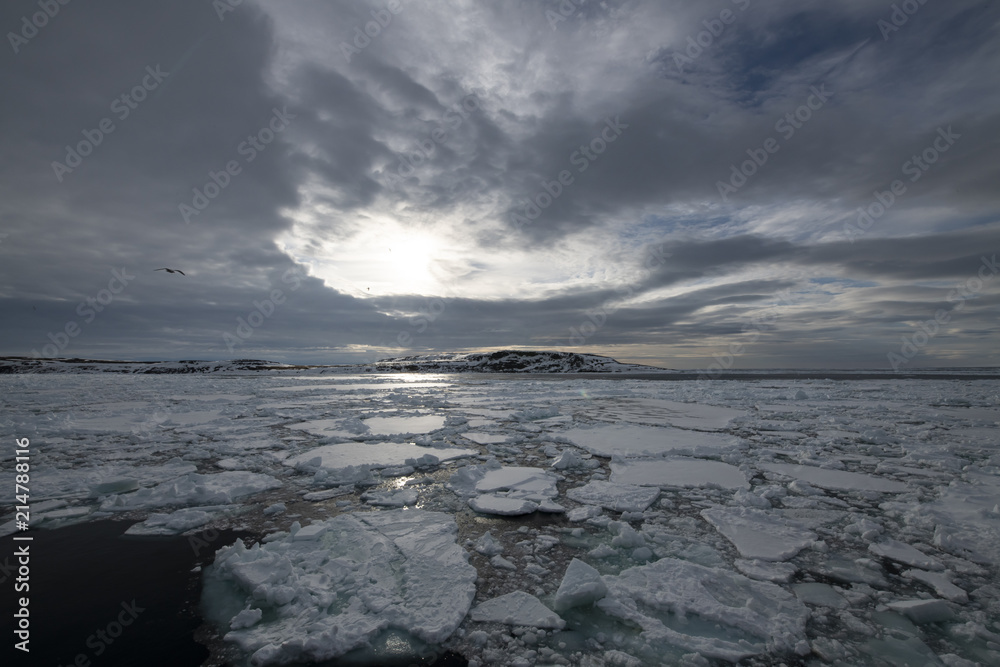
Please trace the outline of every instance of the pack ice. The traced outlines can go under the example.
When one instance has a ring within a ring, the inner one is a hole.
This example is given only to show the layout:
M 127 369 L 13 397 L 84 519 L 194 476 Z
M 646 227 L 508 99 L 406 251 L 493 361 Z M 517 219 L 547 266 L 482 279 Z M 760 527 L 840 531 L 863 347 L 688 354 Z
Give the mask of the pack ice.
M 397 641 L 418 641 L 433 645 L 443 642 L 455 631 L 468 613 L 475 594 L 476 571 L 468 562 L 468 554 L 456 544 L 457 527 L 451 515 L 420 510 L 391 510 L 339 516 L 292 530 L 284 536 L 247 549 L 242 541 L 221 549 L 204 577 L 207 603 L 218 621 L 230 630 L 224 635 L 250 654 L 253 665 L 268 665 L 307 660 L 329 660 L 366 646 L 388 630 L 401 631 Z
M 479 667 L 718 665 L 1000 665 L 1000 382 L 975 376 L 941 380 L 785 379 L 763 372 L 755 382 L 496 378 L 482 372 L 471 376 L 240 370 L 231 365 L 194 376 L 103 372 L 0 375 L 0 437 L 32 439 L 32 530 L 110 518 L 136 536 L 237 529 L 249 537 L 203 551 L 202 609 L 223 640 L 212 644 L 217 665 L 238 649 L 237 661 L 261 665 L 332 661 L 364 665 L 407 664 L 452 650 Z M 0 533 L 16 532 L 13 485 L 0 487 L 6 509 Z M 14 460 L 10 449 L 0 450 L 0 472 L 11 476 Z

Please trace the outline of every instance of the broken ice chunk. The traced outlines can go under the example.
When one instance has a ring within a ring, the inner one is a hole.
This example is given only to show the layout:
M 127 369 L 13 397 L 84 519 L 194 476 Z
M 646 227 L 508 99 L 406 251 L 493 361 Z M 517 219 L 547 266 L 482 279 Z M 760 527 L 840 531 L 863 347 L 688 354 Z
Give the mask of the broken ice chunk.
M 768 463 L 760 465 L 761 469 L 802 480 L 821 488 L 848 491 L 874 491 L 884 493 L 898 493 L 905 492 L 908 488 L 906 484 L 880 477 L 859 473 L 821 468 L 807 465 L 798 465 L 775 463 Z
M 937 594 L 953 602 L 962 603 L 968 602 L 968 595 L 965 590 L 950 582 L 949 572 L 929 572 L 917 569 L 910 569 L 902 573 L 904 577 L 915 579 L 924 583 L 932 587 Z
M 401 507 L 409 505 L 416 505 L 418 498 L 418 492 L 412 489 L 401 489 L 390 491 L 373 491 L 362 494 L 361 500 L 371 505 L 389 507 Z
M 476 571 L 467 561 L 468 555 L 455 541 L 458 527 L 451 515 L 412 509 L 341 515 L 320 523 L 302 527 L 249 549 L 241 541 L 221 549 L 205 575 L 205 598 L 217 597 L 210 607 L 218 611 L 213 619 L 224 626 L 239 618 L 243 622 L 253 620 L 242 612 L 232 616 L 235 609 L 260 608 L 263 618 L 249 627 L 233 628 L 224 637 L 252 655 L 250 664 L 263 665 L 329 661 L 355 649 L 370 645 L 387 629 L 429 644 L 442 644 L 459 626 L 468 613 L 475 594 Z M 300 539 L 312 532 L 313 539 Z
M 849 606 L 848 601 L 832 587 L 823 583 L 802 583 L 793 585 L 793 589 L 797 597 L 803 602 L 811 605 L 827 607 L 838 609 L 844 609 Z
M 944 564 L 936 558 L 927 555 L 908 544 L 889 538 L 880 543 L 869 545 L 869 551 L 877 555 L 921 569 L 939 571 L 944 569 Z
M 720 454 L 737 448 L 739 443 L 738 439 L 729 435 L 689 430 L 667 426 L 648 427 L 629 424 L 610 424 L 581 428 L 572 428 L 558 434 L 568 439 L 576 445 L 598 456 L 609 457 L 618 454 L 626 457 L 631 456 L 657 455 L 679 450 L 684 450 L 700 454 Z
M 605 596 L 607 592 L 607 587 L 598 571 L 591 566 L 573 557 L 566 571 L 554 598 L 554 606 L 556 611 L 562 611 L 574 607 L 591 604 Z
M 479 538 L 475 544 L 475 550 L 481 554 L 489 557 L 502 554 L 504 549 L 501 543 L 493 537 L 489 530 Z
M 771 561 L 781 561 L 788 560 L 816 541 L 817 536 L 794 522 L 786 521 L 772 513 L 750 508 L 716 508 L 703 510 L 700 514 L 736 547 L 741 556 L 747 559 L 757 559 Z
M 252 627 L 258 623 L 262 617 L 262 609 L 245 609 L 235 616 L 230 622 L 230 629 L 235 630 Z
M 495 555 L 490 560 L 491 565 L 496 568 L 512 571 L 516 571 L 517 568 L 515 564 L 507 559 L 499 555 Z
M 141 489 L 131 494 L 110 496 L 101 504 L 101 509 L 107 511 L 124 511 L 174 505 L 209 505 L 228 504 L 241 497 L 254 494 L 281 486 L 281 482 L 269 475 L 254 473 L 246 471 L 229 471 L 220 473 L 206 474 L 191 473 L 178 479 L 161 483 L 154 487 Z
M 320 491 L 311 492 L 303 494 L 303 499 L 312 502 L 318 502 L 353 493 L 355 490 L 354 484 L 350 484 Z
M 469 616 L 471 620 L 478 622 L 493 622 L 516 626 L 561 629 L 565 626 L 565 622 L 557 614 L 546 607 L 538 598 L 523 591 L 515 591 L 505 595 L 485 601 L 472 609 Z
M 278 502 L 280 503 L 275 503 L 269 506 L 263 510 L 263 514 L 267 516 L 278 514 L 287 510 L 285 503 Z
M 602 511 L 601 507 L 590 505 L 583 505 L 583 506 L 570 510 L 566 515 L 568 520 L 572 522 L 577 522 L 596 517 L 601 515 Z
M 737 467 L 718 461 L 674 457 L 655 459 L 628 459 L 616 460 L 611 463 L 612 476 L 611 481 L 617 483 L 664 487 L 709 487 L 731 489 L 744 489 L 749 487 L 746 477 Z
M 491 514 L 503 516 L 518 516 L 532 513 L 538 510 L 538 504 L 530 500 L 487 494 L 484 494 L 473 498 L 468 501 L 469 506 L 475 511 L 485 514 Z
M 570 489 L 567 493 L 568 497 L 580 503 L 591 505 L 598 505 L 611 510 L 621 512 L 627 511 L 636 512 L 643 512 L 656 500 L 660 493 L 660 489 L 653 487 L 645 487 L 614 483 L 603 481 L 592 481 L 583 486 Z
M 145 521 L 130 526 L 125 535 L 176 535 L 205 524 L 212 520 L 217 513 L 218 508 L 213 508 L 216 512 L 196 508 L 178 510 L 172 513 L 153 513 Z
M 538 504 L 538 509 L 540 512 L 551 513 L 562 513 L 566 512 L 566 508 L 550 499 L 545 499 Z
M 292 539 L 297 542 L 299 541 L 316 540 L 327 532 L 327 526 L 321 523 L 319 524 L 313 524 L 303 527 L 296 531 Z
M 604 576 L 609 593 L 596 603 L 605 613 L 641 627 L 643 639 L 652 644 L 663 642 L 713 658 L 735 662 L 751 655 L 772 651 L 790 651 L 805 640 L 805 627 L 809 612 L 792 594 L 775 584 L 754 581 L 724 569 L 706 567 L 678 559 L 664 558 L 655 562 L 626 569 L 619 576 Z M 677 614 L 679 610 L 688 616 L 698 617 L 698 623 L 676 625 L 664 621 L 666 613 Z M 706 636 L 696 630 L 709 624 L 715 625 L 718 635 Z
M 757 560 L 736 559 L 734 563 L 737 569 L 749 578 L 764 581 L 769 581 L 777 583 L 788 583 L 799 569 L 791 563 L 781 562 L 770 562 Z
M 581 468 L 592 469 L 599 467 L 600 463 L 595 459 L 585 459 L 571 449 L 566 449 L 552 462 L 551 467 L 558 470 L 577 469 Z
M 953 614 L 947 603 L 941 600 L 904 600 L 890 603 L 886 605 L 891 609 L 904 615 L 915 623 L 920 624 L 943 622 L 953 619 Z
M 539 468 L 523 467 L 511 467 L 505 466 L 498 469 L 489 471 L 475 484 L 476 491 L 482 493 L 502 491 L 513 497 L 524 498 L 540 502 L 545 499 L 552 498 L 558 495 L 558 491 L 556 487 L 557 477 Z

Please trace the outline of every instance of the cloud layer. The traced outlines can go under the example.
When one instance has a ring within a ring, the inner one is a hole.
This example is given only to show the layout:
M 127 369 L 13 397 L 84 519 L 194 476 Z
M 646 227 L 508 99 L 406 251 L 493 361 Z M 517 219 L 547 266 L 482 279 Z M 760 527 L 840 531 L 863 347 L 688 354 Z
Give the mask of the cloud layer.
M 667 367 L 896 367 L 996 365 L 1000 176 L 999 6 L 983 2 L 653 1 L 557 2 L 209 2 L 66 4 L 50 17 L 38 3 L 17 0 L 0 9 L 8 47 L 0 78 L 6 101 L 0 112 L 0 277 L 0 354 L 145 359 L 261 357 L 294 362 L 339 363 L 421 351 L 524 347 L 594 352 Z

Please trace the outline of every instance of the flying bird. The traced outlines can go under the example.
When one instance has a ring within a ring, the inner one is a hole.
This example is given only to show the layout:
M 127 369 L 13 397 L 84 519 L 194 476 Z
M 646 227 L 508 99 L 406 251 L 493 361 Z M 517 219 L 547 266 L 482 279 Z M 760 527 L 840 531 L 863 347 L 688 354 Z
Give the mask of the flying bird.
M 164 270 L 171 274 L 175 273 L 179 273 L 182 275 L 186 275 L 183 271 L 174 269 L 166 268 L 160 268 L 153 271 L 155 271 Z

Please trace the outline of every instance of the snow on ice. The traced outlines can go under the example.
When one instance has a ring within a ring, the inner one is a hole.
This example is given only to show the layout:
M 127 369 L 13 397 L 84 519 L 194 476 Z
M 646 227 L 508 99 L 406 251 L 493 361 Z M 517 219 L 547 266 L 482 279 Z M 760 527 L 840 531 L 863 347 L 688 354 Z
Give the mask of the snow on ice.
M 606 377 L 544 379 L 513 376 L 362 373 L 203 362 L 195 374 L 174 375 L 192 364 L 162 365 L 154 376 L 141 364 L 63 372 L 0 376 L 0 436 L 32 440 L 32 530 L 111 518 L 136 538 L 237 528 L 249 537 L 231 544 L 213 543 L 215 562 L 201 570 L 202 612 L 224 645 L 239 651 L 243 664 L 265 665 L 344 659 L 360 665 L 384 664 L 389 654 L 414 662 L 451 650 L 481 665 L 708 665 L 747 660 L 747 664 L 941 664 L 954 666 L 1000 664 L 1000 382 L 992 379 L 782 379 L 762 372 L 757 382 L 644 379 L 597 359 L 580 368 L 609 370 Z M 454 356 L 431 362 L 397 360 L 382 370 L 414 365 L 445 371 L 487 362 L 501 369 L 521 363 L 510 353 L 482 357 Z M 13 485 L 0 489 L 8 513 L 0 518 L 0 534 L 15 532 Z M 573 366 L 573 356 L 532 359 L 525 369 Z M 0 452 L 0 472 L 13 475 L 13 453 Z
M 471 607 L 475 591 L 476 570 L 467 562 L 468 554 L 456 544 L 457 526 L 450 515 L 419 510 L 393 510 L 338 516 L 321 523 L 299 528 L 266 544 L 246 548 L 242 541 L 220 550 L 205 576 L 211 607 L 217 621 L 230 628 L 225 637 L 249 653 L 254 665 L 282 664 L 295 660 L 328 660 L 367 646 L 388 630 L 400 631 L 397 641 L 420 641 L 431 645 L 445 641 L 458 628 Z M 240 610 L 226 619 L 229 610 Z

